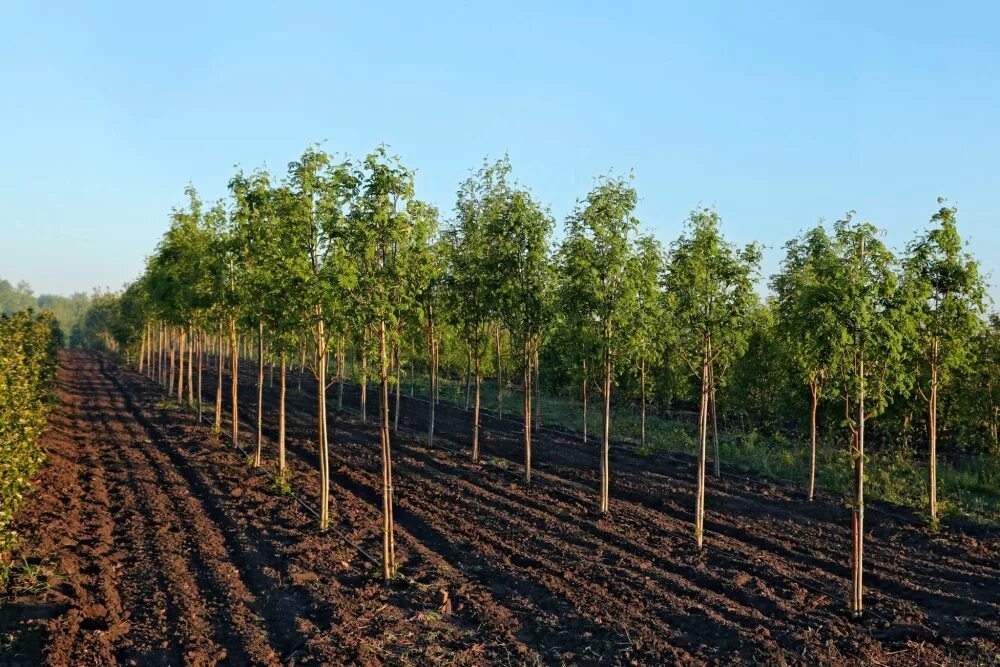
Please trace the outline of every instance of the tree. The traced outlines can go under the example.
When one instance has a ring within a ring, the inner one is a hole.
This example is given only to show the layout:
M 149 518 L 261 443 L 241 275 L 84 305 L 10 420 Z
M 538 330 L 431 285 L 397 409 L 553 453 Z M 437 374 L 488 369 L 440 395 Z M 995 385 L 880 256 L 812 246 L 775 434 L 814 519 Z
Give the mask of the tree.
M 394 157 L 388 156 L 385 146 L 380 146 L 365 159 L 357 178 L 360 187 L 341 232 L 345 260 L 339 273 L 339 286 L 361 316 L 362 325 L 377 331 L 380 384 L 379 407 L 383 481 L 383 574 L 386 582 L 396 575 L 394 539 L 392 468 L 389 407 L 389 334 L 398 330 L 396 325 L 403 314 L 410 310 L 418 290 L 415 280 L 420 274 L 412 270 L 419 262 L 433 229 L 431 223 L 433 216 L 427 215 L 413 198 L 413 174 Z
M 491 165 L 486 164 L 474 175 L 462 183 L 457 194 L 456 219 L 445 233 L 448 267 L 445 277 L 445 285 L 451 314 L 469 350 L 474 385 L 472 441 L 472 460 L 479 461 L 480 395 L 481 391 L 482 363 L 490 344 L 491 325 L 497 313 L 497 305 L 494 296 L 494 276 L 487 269 L 497 266 L 490 230 L 496 226 L 496 218 L 502 215 L 509 190 L 507 179 L 510 169 L 509 159 L 505 158 Z
M 339 276 L 342 259 L 339 236 L 342 232 L 348 206 L 358 187 L 357 177 L 349 162 L 333 163 L 329 155 L 315 147 L 306 148 L 300 159 L 289 164 L 287 182 L 278 195 L 283 214 L 279 216 L 284 242 L 288 248 L 283 276 L 286 291 L 298 305 L 304 327 L 313 338 L 316 353 L 314 372 L 317 384 L 317 426 L 320 473 L 320 530 L 326 530 L 329 524 L 329 449 L 326 402 L 328 346 L 335 316 L 342 301 Z
M 562 270 L 566 277 L 565 286 L 572 296 L 585 328 L 593 328 L 593 338 L 597 340 L 602 376 L 603 417 L 600 468 L 599 512 L 608 512 L 610 477 L 610 412 L 615 363 L 624 351 L 630 334 L 626 326 L 636 311 L 638 271 L 634 245 L 639 223 L 633 214 L 637 199 L 636 191 L 622 178 L 603 178 L 566 221 L 566 239 L 560 253 Z
M 834 245 L 824 226 L 821 224 L 785 244 L 786 254 L 780 272 L 772 277 L 771 284 L 775 294 L 776 325 L 783 349 L 793 362 L 809 388 L 811 400 L 810 425 L 810 459 L 808 489 L 808 500 L 813 500 L 815 489 L 817 434 L 817 409 L 831 372 L 833 347 L 837 329 L 836 315 L 831 300 L 833 296 L 823 274 L 823 269 L 834 263 Z
M 938 521 L 937 478 L 938 397 L 940 384 L 948 381 L 950 374 L 970 364 L 973 347 L 969 344 L 982 324 L 981 318 L 985 311 L 985 285 L 976 260 L 964 251 L 956 222 L 957 208 L 944 206 L 946 200 L 939 198 L 940 209 L 930 218 L 935 227 L 927 231 L 910 244 L 905 261 L 905 276 L 907 285 L 916 303 L 919 382 L 917 386 L 918 393 L 927 402 L 929 447 L 928 481 L 929 515 L 932 522 Z
M 646 440 L 647 378 L 650 366 L 657 362 L 663 350 L 663 333 L 667 326 L 662 281 L 665 268 L 663 250 L 658 241 L 651 236 L 642 236 L 637 241 L 631 266 L 632 280 L 635 286 L 636 299 L 634 312 L 628 324 L 630 336 L 627 346 L 632 363 L 639 375 L 640 409 L 640 446 L 644 448 Z
M 551 271 L 549 256 L 549 239 L 554 222 L 549 214 L 536 203 L 527 190 L 513 185 L 498 204 L 497 215 L 489 217 L 488 234 L 494 245 L 493 264 L 486 269 L 495 279 L 495 293 L 501 316 L 511 336 L 512 343 L 520 352 L 518 357 L 523 386 L 523 402 L 525 470 L 525 481 L 530 484 L 531 472 L 532 362 L 549 310 L 547 295 Z
M 852 456 L 854 463 L 854 506 L 852 510 L 852 526 L 853 536 L 851 613 L 861 616 L 863 603 L 864 479 L 866 421 L 884 411 L 893 393 L 905 388 L 905 376 L 901 373 L 904 341 L 914 332 L 910 303 L 898 288 L 895 257 L 878 238 L 879 232 L 872 224 L 854 222 L 850 213 L 834 225 L 835 252 L 821 268 L 821 280 L 827 287 L 837 327 L 834 339 L 832 366 L 840 379 L 846 422 L 852 434 Z
M 749 328 L 748 321 L 758 300 L 753 286 L 760 259 L 760 251 L 755 243 L 739 249 L 724 240 L 719 228 L 721 220 L 716 212 L 704 208 L 693 211 L 687 223 L 687 229 L 670 248 L 665 284 L 668 307 L 672 323 L 673 351 L 683 358 L 691 372 L 700 382 L 699 434 L 695 520 L 695 538 L 699 549 L 703 543 L 705 496 L 705 472 L 709 403 L 714 365 L 740 355 L 746 348 Z

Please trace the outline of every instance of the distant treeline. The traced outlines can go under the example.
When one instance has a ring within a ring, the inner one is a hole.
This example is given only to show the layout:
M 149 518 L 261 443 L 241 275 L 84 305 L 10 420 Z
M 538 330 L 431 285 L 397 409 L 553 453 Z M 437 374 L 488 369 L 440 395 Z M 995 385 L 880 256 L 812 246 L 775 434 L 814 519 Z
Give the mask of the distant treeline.
M 59 324 L 65 343 L 71 347 L 87 347 L 93 345 L 92 337 L 89 333 L 87 318 L 92 306 L 101 299 L 106 298 L 106 294 L 96 290 L 90 295 L 84 292 L 75 292 L 68 296 L 49 294 L 36 295 L 28 283 L 20 280 L 15 286 L 5 279 L 0 279 L 0 315 L 9 315 L 31 309 L 37 312 L 49 312 Z

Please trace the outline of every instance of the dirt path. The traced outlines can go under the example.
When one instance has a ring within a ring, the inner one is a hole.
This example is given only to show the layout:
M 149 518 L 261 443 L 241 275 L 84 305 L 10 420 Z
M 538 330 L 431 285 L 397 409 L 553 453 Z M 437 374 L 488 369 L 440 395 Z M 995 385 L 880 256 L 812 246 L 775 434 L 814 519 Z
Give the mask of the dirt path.
M 23 592 L 0 611 L 0 664 L 448 664 L 991 664 L 1000 653 L 1000 565 L 996 532 L 968 525 L 933 535 L 890 513 L 873 521 L 869 539 L 868 618 L 854 623 L 844 613 L 847 536 L 843 511 L 832 498 L 804 504 L 797 489 L 736 479 L 711 480 L 707 550 L 694 550 L 690 530 L 691 470 L 684 460 L 647 459 L 616 449 L 611 516 L 594 515 L 596 447 L 583 448 L 568 435 L 542 434 L 535 448 L 537 482 L 527 489 L 519 480 L 519 437 L 515 424 L 488 419 L 482 445 L 491 463 L 476 466 L 467 458 L 468 415 L 459 409 L 438 408 L 438 447 L 423 444 L 426 404 L 404 398 L 400 433 L 395 438 L 398 551 L 403 577 L 388 588 L 377 581 L 378 568 L 336 535 L 316 533 L 313 517 L 291 498 L 278 496 L 238 451 L 211 435 L 191 414 L 163 403 L 160 387 L 95 353 L 64 353 L 59 378 L 61 402 L 44 441 L 50 455 L 37 489 L 19 516 L 24 558 L 49 572 L 47 591 Z M 331 417 L 332 516 L 337 530 L 368 553 L 379 554 L 380 463 L 375 426 L 342 412 Z M 306 384 L 302 396 L 289 391 L 289 458 L 295 492 L 313 503 L 318 491 L 312 391 Z M 241 386 L 246 424 L 254 422 L 255 389 L 249 372 Z M 277 388 L 265 390 L 265 434 L 275 434 Z M 214 373 L 205 372 L 204 397 L 214 397 Z M 357 406 L 357 392 L 348 390 L 346 407 Z M 443 591 L 451 601 L 451 611 L 441 606 Z

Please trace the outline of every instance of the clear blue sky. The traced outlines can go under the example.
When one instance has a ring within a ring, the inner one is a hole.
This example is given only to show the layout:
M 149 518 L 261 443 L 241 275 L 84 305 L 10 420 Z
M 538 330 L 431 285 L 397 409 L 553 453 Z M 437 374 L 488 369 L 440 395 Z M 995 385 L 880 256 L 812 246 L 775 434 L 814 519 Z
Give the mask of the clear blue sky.
M 777 267 L 784 241 L 822 216 L 832 221 L 849 209 L 886 230 L 888 243 L 901 248 L 934 212 L 938 194 L 958 203 L 960 227 L 988 271 L 1000 277 L 1000 10 L 995 3 L 742 2 L 692 3 L 524 2 L 458 4 L 337 2 L 75 3 L 77 8 L 0 1 L 0 278 L 28 280 L 37 291 L 64 293 L 99 286 L 119 287 L 140 272 L 189 180 L 210 200 L 222 196 L 234 164 L 280 171 L 311 142 L 326 139 L 326 149 L 359 156 L 383 140 L 417 170 L 417 193 L 450 215 L 457 183 L 485 157 L 510 153 L 516 174 L 561 220 L 598 174 L 635 169 L 642 222 L 666 243 L 676 237 L 689 210 L 700 203 L 717 207 L 731 239 L 765 243 L 765 277 Z

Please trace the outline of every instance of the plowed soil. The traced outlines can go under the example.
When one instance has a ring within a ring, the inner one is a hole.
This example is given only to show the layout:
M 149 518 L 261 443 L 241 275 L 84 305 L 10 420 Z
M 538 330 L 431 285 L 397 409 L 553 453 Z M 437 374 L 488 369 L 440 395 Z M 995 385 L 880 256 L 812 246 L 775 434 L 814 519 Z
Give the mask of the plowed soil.
M 828 664 L 835 665 L 994 664 L 1000 661 L 1000 540 L 995 529 L 958 521 L 934 533 L 900 508 L 872 505 L 866 523 L 866 616 L 852 621 L 845 611 L 850 543 L 847 511 L 835 496 L 807 503 L 797 487 L 727 476 L 709 481 L 706 549 L 693 548 L 693 465 L 683 457 L 640 457 L 624 446 L 613 450 L 611 513 L 596 515 L 597 444 L 582 444 L 575 435 L 543 432 L 535 437 L 533 485 L 521 482 L 521 436 L 517 423 L 484 418 L 483 463 L 473 464 L 468 456 L 470 419 L 463 409 L 438 405 L 434 446 L 425 443 L 428 404 L 404 395 L 394 447 L 397 541 L 402 576 L 387 587 L 366 554 L 380 554 L 380 455 L 376 425 L 359 421 L 357 388 L 346 387 L 343 412 L 336 412 L 336 385 L 330 390 L 333 532 L 318 533 L 313 515 L 294 498 L 279 494 L 225 438 L 218 438 L 190 412 L 164 402 L 162 387 L 96 353 L 68 352 L 61 357 L 58 406 L 44 441 L 50 458 L 17 520 L 25 541 L 17 557 L 42 566 L 48 586 L 8 596 L 0 613 L 0 664 L 262 664 L 528 664 Z M 314 389 L 306 380 L 299 394 L 292 379 L 288 397 L 289 462 L 295 495 L 314 505 L 318 490 Z M 249 364 L 241 376 L 241 441 L 254 442 L 256 390 Z M 273 467 L 278 385 L 264 393 L 265 460 Z M 214 399 L 214 370 L 205 369 L 203 396 Z

